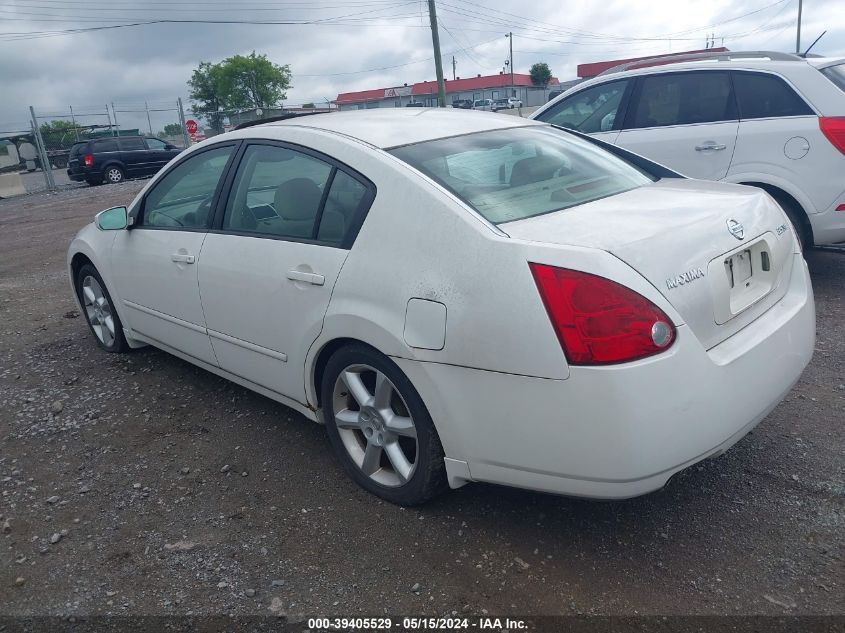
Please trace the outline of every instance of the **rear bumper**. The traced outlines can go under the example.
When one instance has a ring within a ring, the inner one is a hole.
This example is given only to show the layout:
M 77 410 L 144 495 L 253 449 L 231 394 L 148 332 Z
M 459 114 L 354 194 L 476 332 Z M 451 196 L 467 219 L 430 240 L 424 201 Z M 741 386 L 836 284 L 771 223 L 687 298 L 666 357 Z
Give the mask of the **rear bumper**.
M 101 179 L 103 178 L 103 173 L 94 170 L 73 172 L 69 167 L 67 173 L 69 179 L 76 182 Z
M 678 339 L 670 351 L 658 357 L 615 367 L 573 367 L 567 380 L 549 380 L 397 359 L 429 405 L 449 458 L 467 463 L 465 478 L 569 495 L 599 498 L 628 498 L 661 488 L 673 474 L 703 459 L 725 451 L 765 417 L 794 385 L 813 354 L 815 334 L 815 315 L 811 284 L 804 259 L 796 255 L 790 286 L 782 300 L 747 327 L 709 351 L 703 348 L 685 325 L 678 328 Z M 452 485 L 461 483 L 453 476 Z
M 819 213 L 808 215 L 813 231 L 814 244 L 819 245 L 830 245 L 845 242 L 845 211 L 837 211 L 836 208 L 845 202 L 845 191 L 829 208 Z

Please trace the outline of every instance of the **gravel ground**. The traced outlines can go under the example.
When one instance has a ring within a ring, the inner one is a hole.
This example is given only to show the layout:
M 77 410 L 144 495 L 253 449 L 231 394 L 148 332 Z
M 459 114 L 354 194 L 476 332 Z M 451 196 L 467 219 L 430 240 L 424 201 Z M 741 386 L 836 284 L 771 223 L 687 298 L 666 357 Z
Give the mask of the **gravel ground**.
M 845 371 L 845 254 L 810 252 L 818 315 L 818 342 L 813 362 L 785 401 L 754 431 L 725 455 L 682 472 L 662 491 L 626 502 L 590 502 L 477 484 L 454 491 L 422 509 L 403 509 L 380 502 L 348 481 L 332 455 L 324 430 L 284 407 L 152 348 L 117 357 L 98 350 L 72 300 L 63 261 L 70 237 L 100 209 L 129 202 L 142 181 L 0 200 L 0 615 L 270 614 L 311 615 L 450 614 L 845 614 Z

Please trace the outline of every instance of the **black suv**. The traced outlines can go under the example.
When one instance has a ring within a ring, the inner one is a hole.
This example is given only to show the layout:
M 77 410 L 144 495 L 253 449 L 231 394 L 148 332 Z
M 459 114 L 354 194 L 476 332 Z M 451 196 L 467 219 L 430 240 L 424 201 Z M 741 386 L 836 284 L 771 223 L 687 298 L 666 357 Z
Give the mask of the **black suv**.
M 139 136 L 120 136 L 103 138 L 76 143 L 70 149 L 67 172 L 70 179 L 74 181 L 85 181 L 92 185 L 120 182 L 127 178 L 153 175 L 180 153 L 180 149 L 157 138 L 147 138 Z

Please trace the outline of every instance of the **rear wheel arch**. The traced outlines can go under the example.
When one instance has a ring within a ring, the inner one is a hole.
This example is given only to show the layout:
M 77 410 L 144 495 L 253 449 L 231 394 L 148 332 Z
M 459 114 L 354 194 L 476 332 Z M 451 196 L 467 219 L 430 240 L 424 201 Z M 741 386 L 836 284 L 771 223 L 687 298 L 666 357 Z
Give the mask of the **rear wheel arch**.
M 333 339 L 324 344 L 317 354 L 312 366 L 313 367 L 310 378 L 310 385 L 316 398 L 316 403 L 318 407 L 322 407 L 322 382 L 326 366 L 332 355 L 342 348 L 349 346 L 362 345 L 378 351 L 375 347 L 359 339 L 347 337 Z
M 757 187 L 762 189 L 771 195 L 783 208 L 794 224 L 797 224 L 796 228 L 800 233 L 801 242 L 803 246 L 812 246 L 814 242 L 812 227 L 807 212 L 794 196 L 776 185 L 753 181 L 739 183 L 739 184 Z

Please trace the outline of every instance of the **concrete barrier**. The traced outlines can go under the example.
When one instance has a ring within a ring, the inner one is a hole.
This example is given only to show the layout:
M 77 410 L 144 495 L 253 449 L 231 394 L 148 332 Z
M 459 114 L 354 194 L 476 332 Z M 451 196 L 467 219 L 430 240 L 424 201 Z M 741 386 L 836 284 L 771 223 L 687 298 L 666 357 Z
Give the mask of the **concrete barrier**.
M 0 198 L 7 198 L 25 194 L 26 191 L 19 173 L 9 173 L 7 174 L 0 174 Z

